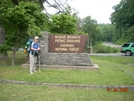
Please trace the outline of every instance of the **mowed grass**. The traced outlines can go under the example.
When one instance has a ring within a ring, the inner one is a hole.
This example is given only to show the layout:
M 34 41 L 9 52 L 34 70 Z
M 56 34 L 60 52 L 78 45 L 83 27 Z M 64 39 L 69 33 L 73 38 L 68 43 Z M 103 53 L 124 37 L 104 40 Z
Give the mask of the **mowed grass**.
M 21 67 L 21 64 L 26 62 L 27 61 L 26 56 L 27 55 L 22 52 L 17 52 L 16 57 L 16 65 L 14 66 L 10 66 L 11 64 L 11 54 L 9 51 L 9 59 L 4 59 L 0 60 L 0 79 L 16 80 L 20 81 L 35 82 L 58 83 L 57 84 L 81 84 L 102 85 L 134 85 L 134 80 L 131 76 L 127 74 L 128 73 L 132 75 L 134 75 L 134 66 L 132 65 L 127 65 L 130 64 L 134 64 L 134 58 L 132 57 L 102 57 L 92 56 L 90 57 L 91 59 L 94 63 L 99 65 L 99 70 L 95 71 L 90 71 L 86 70 L 82 71 L 78 70 L 47 70 L 41 69 L 41 73 L 37 71 L 37 72 L 32 75 L 29 74 L 29 68 L 25 69 Z M 134 101 L 134 91 L 132 90 L 127 91 L 129 92 L 107 92 L 107 89 L 102 89 L 96 88 L 92 89 L 86 88 L 67 88 L 55 87 L 51 87 L 32 85 L 24 85 L 10 84 L 0 83 L 0 101 Z M 119 69 L 122 68 L 127 72 L 127 73 L 123 71 L 123 70 Z
M 134 76 L 134 67 L 132 66 L 127 65 L 129 64 L 133 64 L 134 62 L 134 58 L 132 57 L 100 57 L 94 56 L 90 57 L 91 59 L 94 63 L 99 65 L 99 70 L 95 71 L 85 70 L 49 70 L 41 69 L 41 74 L 37 69 L 37 72 L 32 75 L 29 74 L 29 68 L 25 69 L 21 67 L 21 64 L 27 61 L 26 56 L 27 55 L 22 52 L 18 52 L 16 55 L 16 65 L 14 66 L 10 66 L 11 62 L 10 63 L 10 59 L 4 60 L 0 60 L 0 79 L 14 80 L 32 82 L 42 82 L 51 83 L 70 84 L 81 84 L 100 85 L 134 85 L 134 77 L 133 79 L 130 75 Z M 127 73 L 120 69 L 121 68 L 122 68 L 130 74 L 129 76 Z M 11 54 L 9 52 L 9 58 Z
M 107 90 L 105 89 L 96 89 L 78 88 L 56 88 L 41 86 L 27 85 L 23 85 L 5 84 L 0 84 L 0 90 L 1 88 L 0 97 L 0 101 L 134 101 L 134 93 L 133 91 L 125 92 L 107 92 Z

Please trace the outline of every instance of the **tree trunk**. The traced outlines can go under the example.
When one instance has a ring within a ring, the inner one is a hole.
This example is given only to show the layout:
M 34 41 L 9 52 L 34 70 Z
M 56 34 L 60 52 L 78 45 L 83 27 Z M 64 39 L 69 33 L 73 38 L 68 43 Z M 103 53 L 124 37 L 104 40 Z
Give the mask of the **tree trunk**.
M 12 55 L 12 66 L 16 65 L 15 64 L 15 58 L 16 52 L 18 48 L 17 46 L 17 48 L 13 48 Z
M 3 29 L 0 25 L 0 45 L 1 47 L 4 43 L 5 39 L 5 32 L 4 27 Z M 0 52 L 0 59 L 5 58 L 7 58 L 7 51 L 3 51 L 5 52 Z
M 15 64 L 15 56 L 18 49 L 20 45 L 20 43 L 16 43 L 13 48 L 12 53 L 12 66 L 16 65 Z M 18 38 L 19 42 L 21 39 L 21 30 L 20 32 L 20 38 Z M 18 41 L 17 40 L 17 42 L 18 42 Z

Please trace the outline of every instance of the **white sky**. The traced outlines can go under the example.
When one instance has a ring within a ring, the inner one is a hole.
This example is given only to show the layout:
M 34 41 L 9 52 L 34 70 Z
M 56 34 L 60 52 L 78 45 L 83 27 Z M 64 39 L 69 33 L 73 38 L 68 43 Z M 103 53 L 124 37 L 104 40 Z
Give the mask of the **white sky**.
M 78 16 L 81 18 L 84 18 L 88 16 L 91 16 L 91 19 L 93 19 L 97 20 L 98 23 L 111 23 L 109 19 L 110 18 L 110 14 L 115 11 L 111 8 L 114 6 L 120 3 L 121 0 L 67 0 L 69 1 L 68 3 L 71 7 L 75 9 L 79 12 Z M 47 11 L 52 14 L 56 11 L 52 8 L 48 8 Z M 53 2 L 53 0 L 50 1 Z
M 74 8 L 79 12 L 78 16 L 81 18 L 84 18 L 88 16 L 91 16 L 91 18 L 97 20 L 98 23 L 111 23 L 109 19 L 110 18 L 110 14 L 114 11 L 112 8 L 114 6 L 120 3 L 121 0 L 69 0 L 69 5 Z

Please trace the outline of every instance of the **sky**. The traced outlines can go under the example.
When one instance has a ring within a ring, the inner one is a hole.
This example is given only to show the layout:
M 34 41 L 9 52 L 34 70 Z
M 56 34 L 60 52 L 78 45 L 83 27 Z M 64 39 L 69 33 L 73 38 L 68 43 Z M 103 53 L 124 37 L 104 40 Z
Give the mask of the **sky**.
M 91 16 L 91 19 L 93 19 L 97 20 L 98 23 L 111 23 L 109 19 L 110 18 L 110 14 L 115 11 L 111 8 L 114 6 L 120 3 L 121 0 L 69 0 L 69 5 L 74 8 L 79 12 L 78 16 L 81 18 L 84 18 L 88 16 Z
M 99 23 L 103 23 L 108 24 L 106 23 L 111 23 L 109 19 L 110 18 L 110 14 L 115 11 L 111 8 L 114 6 L 120 3 L 121 0 L 68 0 L 68 2 L 69 6 L 70 6 L 75 9 L 80 13 L 78 15 L 80 18 L 84 18 L 88 16 L 91 16 L 91 19 L 93 19 L 97 21 Z M 47 11 L 52 14 L 56 11 L 54 9 L 49 7 L 47 10 Z M 53 2 L 53 0 L 50 1 Z

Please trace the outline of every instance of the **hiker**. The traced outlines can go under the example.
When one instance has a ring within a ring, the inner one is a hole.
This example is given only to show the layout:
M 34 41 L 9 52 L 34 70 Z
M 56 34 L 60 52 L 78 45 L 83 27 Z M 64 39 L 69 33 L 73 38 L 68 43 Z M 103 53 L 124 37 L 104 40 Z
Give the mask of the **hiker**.
M 33 72 L 36 72 L 36 64 L 37 58 L 39 54 L 40 48 L 39 42 L 37 41 L 39 41 L 39 37 L 37 36 L 35 36 L 34 40 L 31 44 L 29 56 L 30 58 L 30 74 L 33 74 Z

